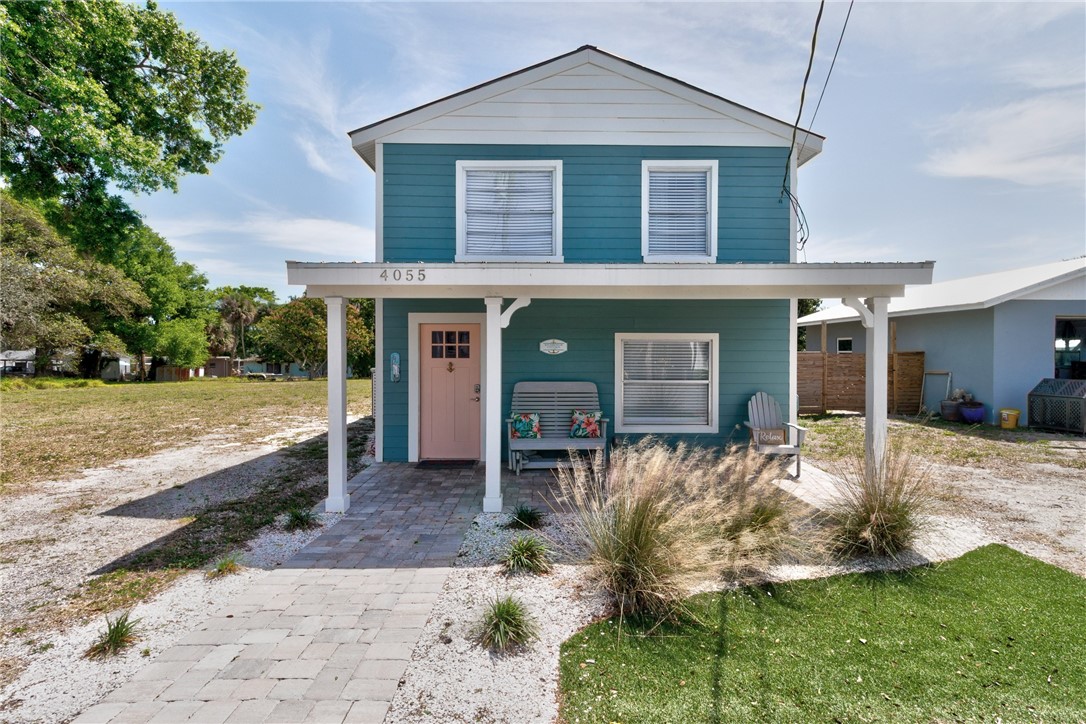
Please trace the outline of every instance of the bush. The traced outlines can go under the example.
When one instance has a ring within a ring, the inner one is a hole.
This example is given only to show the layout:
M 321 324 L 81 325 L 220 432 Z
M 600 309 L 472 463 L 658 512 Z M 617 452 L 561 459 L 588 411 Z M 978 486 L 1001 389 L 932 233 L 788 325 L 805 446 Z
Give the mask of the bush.
M 881 555 L 893 557 L 911 548 L 921 531 L 937 497 L 937 491 L 932 482 L 930 465 L 922 463 L 919 457 L 907 450 L 888 445 L 882 463 L 872 478 L 867 475 L 863 456 L 852 455 L 835 471 L 842 482 L 840 499 L 828 509 L 831 543 L 838 552 L 845 555 Z
M 84 658 L 101 658 L 117 655 L 130 646 L 137 640 L 136 631 L 139 619 L 130 619 L 130 612 L 126 612 L 111 621 L 107 616 L 106 628 L 100 633 L 98 638 L 84 654 Z
M 574 459 L 572 467 L 560 469 L 561 505 L 575 514 L 575 537 L 584 547 L 592 575 L 600 585 L 614 596 L 619 614 L 666 619 L 685 612 L 682 602 L 694 585 L 727 573 L 764 566 L 784 551 L 800 503 L 773 484 L 782 473 L 777 463 L 752 451 L 731 451 L 723 457 L 712 450 L 681 445 L 673 449 L 648 437 L 631 446 L 616 449 L 606 471 L 599 456 L 590 465 Z
M 287 510 L 287 518 L 284 526 L 287 531 L 293 531 L 312 528 L 320 524 L 317 514 L 310 508 L 303 508 L 295 507 Z
M 526 573 L 539 574 L 545 573 L 550 571 L 549 551 L 546 545 L 538 539 L 531 536 L 520 536 L 511 542 L 502 562 L 507 573 L 512 574 Z
M 530 617 L 524 605 L 510 596 L 496 598 L 487 608 L 479 625 L 478 637 L 483 646 L 495 651 L 504 651 L 513 646 L 523 646 L 538 635 L 537 627 Z
M 541 526 L 544 518 L 544 514 L 540 509 L 522 504 L 516 507 L 510 515 L 510 520 L 506 525 L 507 528 L 514 529 L 534 529 Z

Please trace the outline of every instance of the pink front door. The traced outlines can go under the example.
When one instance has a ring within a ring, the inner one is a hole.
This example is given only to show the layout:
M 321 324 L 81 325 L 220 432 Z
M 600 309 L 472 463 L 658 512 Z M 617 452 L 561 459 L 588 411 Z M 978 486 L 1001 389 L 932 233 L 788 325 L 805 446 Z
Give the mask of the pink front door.
M 482 350 L 479 342 L 480 324 L 420 324 L 420 459 L 478 460 L 480 456 L 480 416 L 481 412 L 480 377 L 480 357 Z

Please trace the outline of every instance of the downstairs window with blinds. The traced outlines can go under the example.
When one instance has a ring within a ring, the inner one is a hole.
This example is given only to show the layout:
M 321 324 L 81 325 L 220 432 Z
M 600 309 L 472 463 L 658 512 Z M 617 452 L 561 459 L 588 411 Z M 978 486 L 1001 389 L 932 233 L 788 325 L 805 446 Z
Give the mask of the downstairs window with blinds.
M 457 261 L 561 261 L 561 161 L 523 161 L 507 162 L 459 161 L 457 167 Z
M 714 261 L 717 253 L 717 202 L 716 183 L 718 161 L 644 161 L 642 183 L 642 252 L 646 261 Z
M 617 334 L 616 339 L 616 432 L 717 432 L 717 359 L 718 334 Z

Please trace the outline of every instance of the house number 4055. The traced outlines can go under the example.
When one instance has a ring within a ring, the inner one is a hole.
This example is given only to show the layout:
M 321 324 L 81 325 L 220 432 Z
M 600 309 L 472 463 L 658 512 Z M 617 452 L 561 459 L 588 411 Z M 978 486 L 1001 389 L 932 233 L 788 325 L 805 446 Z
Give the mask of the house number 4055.
M 408 269 L 404 270 L 398 269 L 393 270 L 383 270 L 379 277 L 384 281 L 390 281 L 397 282 L 404 281 L 408 282 L 419 281 L 424 281 L 426 272 L 424 269 Z

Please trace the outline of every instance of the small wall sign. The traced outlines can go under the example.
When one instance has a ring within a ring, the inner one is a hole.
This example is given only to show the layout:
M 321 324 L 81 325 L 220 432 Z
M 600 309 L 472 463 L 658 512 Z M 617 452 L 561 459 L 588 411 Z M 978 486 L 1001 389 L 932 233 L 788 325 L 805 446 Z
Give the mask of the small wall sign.
M 568 350 L 568 346 L 565 341 L 557 339 L 550 339 L 540 342 L 539 348 L 542 353 L 550 355 L 556 355 L 564 353 Z

